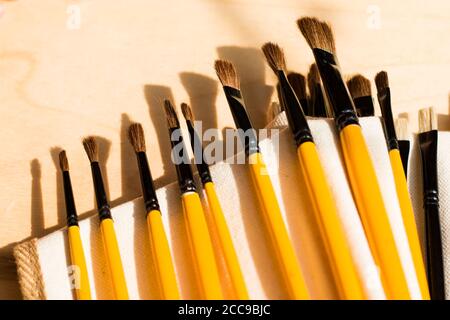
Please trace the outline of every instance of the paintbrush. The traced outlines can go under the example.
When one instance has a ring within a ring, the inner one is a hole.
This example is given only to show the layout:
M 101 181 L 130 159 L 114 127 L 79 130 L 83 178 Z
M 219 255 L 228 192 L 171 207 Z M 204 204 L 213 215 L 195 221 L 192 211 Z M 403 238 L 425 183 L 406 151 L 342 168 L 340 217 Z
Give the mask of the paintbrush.
M 370 80 L 359 74 L 353 76 L 347 81 L 347 85 L 355 106 L 357 113 L 358 117 L 367 117 L 374 116 L 375 112 L 371 90 L 371 85 Z
M 302 74 L 294 72 L 289 72 L 287 76 L 288 81 L 294 91 L 297 98 L 304 114 L 308 116 L 312 116 L 313 115 L 309 114 L 308 99 L 306 85 L 306 79 Z
M 91 296 L 89 280 L 83 247 L 78 222 L 78 218 L 73 193 L 69 169 L 69 163 L 66 154 L 64 150 L 59 153 L 59 162 L 62 173 L 67 219 L 67 232 L 71 264 L 75 267 L 75 275 L 77 279 L 75 282 L 75 295 L 77 300 L 90 300 Z
M 194 265 L 196 269 L 196 275 L 200 292 L 203 299 L 214 300 L 221 300 L 223 297 L 217 265 L 215 260 L 213 248 L 208 228 L 204 211 L 195 184 L 189 158 L 188 158 L 182 135 L 178 118 L 170 100 L 164 100 L 164 106 L 172 148 L 172 159 L 176 168 L 178 181 L 180 189 L 184 215 L 189 239 L 194 260 Z
M 333 110 L 336 126 L 339 136 L 345 164 L 350 184 L 375 262 L 380 266 L 380 273 L 385 292 L 388 299 L 410 299 L 408 287 L 395 241 L 373 164 L 359 122 L 354 105 L 342 76 L 338 63 L 332 31 L 329 25 L 314 18 L 307 17 L 298 20 L 299 28 L 313 52 L 329 103 Z
M 83 144 L 91 164 L 91 168 L 98 211 L 100 222 L 100 226 L 107 265 L 111 278 L 114 298 L 120 300 L 124 300 L 128 299 L 128 292 L 119 249 L 110 208 L 105 189 L 99 162 L 98 147 L 94 137 L 88 137 L 83 140 Z
M 306 183 L 309 197 L 313 206 L 313 210 L 323 242 L 328 254 L 329 261 L 341 299 L 359 300 L 364 298 L 363 286 L 352 257 L 347 239 L 339 217 L 337 209 L 324 171 L 309 127 L 299 102 L 286 76 L 286 65 L 284 52 L 279 46 L 273 43 L 267 43 L 261 48 L 269 65 L 277 77 L 281 87 L 281 93 L 285 102 L 285 111 L 297 148 L 297 153 L 302 174 Z
M 415 269 L 416 274 L 419 284 L 422 298 L 428 300 L 430 297 L 423 257 L 412 205 L 409 193 L 404 169 L 401 158 L 395 129 L 391 103 L 391 96 L 387 72 L 381 71 L 376 75 L 375 80 L 378 99 L 385 125 L 385 129 L 390 160 L 393 172 L 398 197 L 404 225 Z
M 167 300 L 178 300 L 180 297 L 173 261 L 163 224 L 160 208 L 150 170 L 146 153 L 146 147 L 144 133 L 141 123 L 134 123 L 130 125 L 128 132 L 130 142 L 135 150 L 140 176 L 141 186 L 146 213 L 146 217 L 150 246 L 155 267 L 157 281 L 161 298 Z
M 182 103 L 181 106 L 183 115 L 189 132 L 191 145 L 194 155 L 194 159 L 208 202 L 214 226 L 217 232 L 219 243 L 230 278 L 233 289 L 233 298 L 243 300 L 249 299 L 247 290 L 239 262 L 224 215 L 209 168 L 209 166 L 205 159 L 201 141 L 194 127 L 194 116 L 192 110 L 186 103 Z
M 307 80 L 310 97 L 309 104 L 309 114 L 314 117 L 327 117 L 328 114 L 322 89 L 321 81 L 319 72 L 316 64 L 312 64 L 307 75 Z
M 437 117 L 432 107 L 419 110 L 419 132 L 418 139 L 422 162 L 423 192 L 423 203 L 425 218 L 425 232 L 426 236 L 428 281 L 430 290 L 430 295 L 432 300 L 445 300 L 445 283 L 443 263 L 441 229 L 440 223 L 437 162 L 438 142 Z
M 233 64 L 224 60 L 216 60 L 215 65 L 216 73 L 221 83 L 237 128 L 242 130 L 241 140 L 249 163 L 250 173 L 261 207 L 264 221 L 272 243 L 283 279 L 291 299 L 307 299 L 309 296 L 294 249 L 288 234 L 271 180 L 259 149 L 258 142 L 255 131 L 248 116 L 240 89 L 240 82 Z
M 405 176 L 406 180 L 408 176 L 408 166 L 410 147 L 410 139 L 408 127 L 408 119 L 404 118 L 399 118 L 395 120 L 395 129 L 398 139 L 399 149 Z

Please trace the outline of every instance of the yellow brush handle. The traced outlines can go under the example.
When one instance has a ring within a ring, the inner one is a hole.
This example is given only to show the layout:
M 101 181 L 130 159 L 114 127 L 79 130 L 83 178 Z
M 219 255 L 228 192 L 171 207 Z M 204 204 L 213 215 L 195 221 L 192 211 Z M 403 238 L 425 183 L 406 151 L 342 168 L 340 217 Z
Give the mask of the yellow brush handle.
M 175 273 L 174 267 L 170 250 L 162 222 L 161 213 L 159 210 L 151 210 L 147 216 L 147 224 L 149 232 L 149 238 L 159 286 L 162 299 L 169 300 L 176 300 L 180 299 L 180 296 Z
M 76 266 L 76 272 L 75 276 L 80 280 L 75 283 L 79 286 L 75 288 L 76 300 L 90 300 L 91 298 L 90 286 L 89 281 L 86 264 L 80 233 L 78 226 L 69 226 L 68 229 L 68 237 L 71 262 L 72 265 Z
M 224 216 L 220 203 L 215 190 L 214 184 L 211 182 L 207 182 L 204 187 L 215 226 L 217 231 L 220 244 L 231 280 L 234 290 L 234 299 L 246 300 L 249 299 L 247 290 L 236 253 Z
M 316 219 L 318 223 L 322 239 L 325 245 L 339 293 L 341 299 L 360 300 L 365 299 L 362 282 L 358 275 L 356 266 L 351 255 L 350 249 L 339 217 L 337 211 L 333 197 L 324 172 L 314 143 L 310 142 L 305 142 L 298 147 L 297 151 L 301 168 Z
M 200 199 L 197 193 L 192 192 L 182 194 L 182 201 L 188 235 L 190 242 L 196 270 L 199 288 L 203 299 L 214 300 L 222 300 L 223 296 L 220 283 L 217 265 L 215 260 L 214 253 L 204 213 Z
M 107 218 L 102 220 L 100 225 L 105 253 L 105 256 L 108 268 L 110 272 L 112 283 L 114 298 L 118 300 L 128 300 L 128 294 L 125 277 L 124 273 L 117 240 L 112 219 Z
M 301 271 L 300 266 L 283 220 L 280 208 L 269 176 L 267 170 L 260 153 L 254 153 L 249 156 L 250 171 L 253 182 L 255 186 L 257 195 L 260 202 L 265 224 L 271 240 L 284 281 L 291 299 L 308 299 L 309 295 Z
M 412 205 L 408 189 L 405 175 L 399 151 L 398 149 L 392 149 L 389 153 L 392 168 L 395 181 L 397 194 L 399 201 L 403 219 L 403 221 L 407 235 L 410 248 L 417 277 L 422 295 L 422 299 L 429 300 L 430 296 L 425 268 L 419 239 Z
M 340 139 L 348 176 L 353 194 L 365 231 L 375 261 L 380 268 L 381 277 L 387 298 L 390 299 L 410 299 L 410 296 L 406 280 L 396 245 L 375 172 L 361 129 L 360 125 L 350 124 L 340 131 Z

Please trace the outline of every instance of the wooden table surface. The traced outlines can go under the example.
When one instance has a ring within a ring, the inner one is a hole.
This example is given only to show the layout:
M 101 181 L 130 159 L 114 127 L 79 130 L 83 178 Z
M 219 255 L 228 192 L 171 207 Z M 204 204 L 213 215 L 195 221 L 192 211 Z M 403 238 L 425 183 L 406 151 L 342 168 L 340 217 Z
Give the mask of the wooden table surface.
M 351 1 L 337 0 L 198 0 L 184 1 L 114 0 L 39 0 L 0 1 L 0 144 L 3 150 L 0 175 L 0 298 L 20 298 L 10 251 L 15 243 L 34 237 L 40 237 L 64 225 L 64 201 L 57 169 L 57 155 L 61 147 L 67 149 L 78 211 L 86 216 L 95 212 L 89 164 L 81 144 L 82 137 L 93 134 L 101 138 L 100 148 L 112 204 L 116 205 L 138 197 L 140 189 L 134 155 L 125 136 L 130 121 L 142 121 L 146 134 L 152 171 L 158 187 L 175 179 L 175 172 L 169 161 L 169 144 L 161 102 L 164 97 L 172 97 L 177 104 L 184 101 L 191 104 L 198 119 L 204 120 L 204 127 L 222 128 L 234 125 L 213 69 L 213 61 L 219 57 L 233 60 L 241 77 L 244 93 L 252 119 L 258 128 L 265 126 L 265 113 L 271 101 L 276 99 L 273 88 L 274 76 L 265 63 L 259 48 L 265 41 L 275 41 L 285 49 L 289 69 L 305 73 L 313 58 L 294 21 L 300 16 L 313 15 L 331 22 L 334 28 L 340 62 L 345 73 L 361 73 L 372 79 L 378 70 L 388 70 L 396 114 L 409 116 L 411 129 L 417 129 L 417 109 L 435 105 L 439 114 L 439 129 L 450 130 L 449 104 L 450 78 L 450 2 L 443 0 L 428 1 L 414 0 L 404 1 L 370 0 Z

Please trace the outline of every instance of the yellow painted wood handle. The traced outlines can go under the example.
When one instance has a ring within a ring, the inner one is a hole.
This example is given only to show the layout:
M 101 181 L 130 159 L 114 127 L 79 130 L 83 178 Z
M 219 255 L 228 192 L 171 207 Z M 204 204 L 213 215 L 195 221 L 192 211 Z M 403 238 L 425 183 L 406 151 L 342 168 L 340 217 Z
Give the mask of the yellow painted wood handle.
M 80 235 L 80 231 L 78 226 L 69 226 L 68 229 L 68 237 L 70 256 L 71 260 L 71 264 L 75 266 L 75 275 L 77 278 L 75 291 L 75 295 L 77 300 L 90 300 L 91 296 L 89 280 L 83 248 L 81 239 Z
M 254 153 L 249 156 L 249 163 L 251 176 L 260 202 L 266 228 L 269 234 L 279 267 L 290 298 L 293 299 L 308 299 L 309 295 L 307 289 L 294 249 L 288 234 L 270 178 L 260 153 Z
M 391 227 L 380 189 L 375 171 L 360 126 L 351 124 L 340 131 L 340 139 L 347 172 L 353 194 L 375 262 L 380 268 L 381 278 L 386 295 L 388 299 L 410 299 L 410 295 Z
M 105 252 L 105 257 L 111 278 L 113 291 L 114 299 L 121 300 L 128 300 L 128 292 L 124 273 L 118 244 L 114 228 L 114 224 L 112 220 L 108 218 L 102 220 L 100 224 L 101 231 L 102 235 L 103 245 Z
M 224 216 L 213 182 L 207 182 L 204 186 L 210 210 L 218 236 L 223 255 L 234 290 L 234 299 L 246 300 L 249 299 L 247 290 L 241 269 L 228 227 L 225 220 Z
M 171 253 L 164 228 L 162 221 L 160 210 L 151 210 L 147 216 L 147 223 L 149 234 L 149 239 L 157 277 L 161 298 L 167 300 L 176 300 L 180 299 L 180 295 L 177 283 L 177 281 Z
M 430 297 L 427 279 L 422 252 L 418 235 L 416 223 L 413 209 L 402 163 L 399 150 L 397 149 L 392 149 L 389 153 L 392 168 L 396 186 L 397 195 L 399 200 L 403 221 L 408 239 L 409 244 L 417 277 L 421 291 L 422 299 L 429 301 Z
M 189 239 L 194 260 L 198 283 L 202 299 L 215 300 L 221 300 L 223 297 L 218 271 L 210 236 L 201 202 L 197 193 L 192 192 L 182 194 L 183 210 Z
M 360 300 L 365 299 L 362 282 L 358 274 L 356 266 L 352 257 L 348 242 L 337 211 L 335 203 L 324 172 L 314 143 L 310 142 L 305 142 L 298 147 L 297 152 L 302 172 L 313 208 L 314 215 L 319 226 L 320 233 L 325 246 L 339 294 L 341 299 Z

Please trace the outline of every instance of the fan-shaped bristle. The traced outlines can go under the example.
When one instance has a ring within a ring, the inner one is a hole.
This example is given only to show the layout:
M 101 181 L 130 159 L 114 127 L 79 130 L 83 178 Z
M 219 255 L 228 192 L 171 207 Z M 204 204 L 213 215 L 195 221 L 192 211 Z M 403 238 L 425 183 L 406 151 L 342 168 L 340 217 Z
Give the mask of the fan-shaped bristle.
M 182 102 L 181 107 L 183 115 L 187 121 L 189 121 L 193 122 L 194 120 L 194 116 L 192 110 L 188 104 Z
M 59 159 L 60 167 L 62 171 L 69 171 L 69 165 L 65 150 L 62 150 L 59 154 Z
M 388 87 L 389 87 L 388 76 L 387 72 L 386 71 L 382 71 L 376 74 L 378 75 L 375 76 L 375 80 L 376 86 L 378 91 L 380 91 Z
M 83 139 L 83 145 L 86 152 L 91 163 L 92 162 L 98 162 L 98 147 L 95 138 L 92 136 L 90 136 Z
M 240 86 L 239 79 L 236 72 L 234 65 L 230 62 L 225 60 L 216 60 L 215 63 L 215 67 L 216 73 L 219 79 L 223 86 L 227 86 L 232 87 L 240 90 Z
M 360 74 L 358 74 L 348 79 L 347 84 L 348 88 L 353 99 L 359 98 L 360 97 L 371 96 L 371 85 L 370 80 L 366 78 Z
M 327 23 L 320 21 L 316 18 L 312 17 L 304 17 L 297 21 L 298 26 L 301 32 L 305 38 L 311 49 L 317 48 L 335 54 L 336 52 L 334 39 L 331 27 Z
M 274 72 L 281 70 L 285 71 L 286 69 L 286 63 L 284 53 L 282 49 L 276 44 L 274 43 L 268 42 L 262 46 L 262 50 L 264 54 L 269 65 Z
M 166 99 L 165 101 L 164 99 L 164 107 L 168 124 L 169 127 L 172 128 L 177 128 L 179 125 L 179 123 L 177 115 L 175 110 L 170 100 Z
M 129 139 L 129 140 L 133 147 L 136 153 L 141 152 L 145 152 L 146 150 L 145 140 L 143 128 L 141 124 L 139 123 L 135 123 L 131 124 L 128 131 Z

